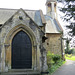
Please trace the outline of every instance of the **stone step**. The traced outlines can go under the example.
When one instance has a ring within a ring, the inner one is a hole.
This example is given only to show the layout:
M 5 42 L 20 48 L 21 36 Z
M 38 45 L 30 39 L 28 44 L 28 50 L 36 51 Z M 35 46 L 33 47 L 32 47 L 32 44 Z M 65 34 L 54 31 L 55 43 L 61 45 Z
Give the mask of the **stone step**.
M 8 71 L 10 72 L 35 72 L 31 69 L 12 69 L 10 70 Z M 37 70 L 36 72 L 38 72 Z
M 1 75 L 40 75 L 40 72 L 8 72 L 6 73 L 1 73 Z

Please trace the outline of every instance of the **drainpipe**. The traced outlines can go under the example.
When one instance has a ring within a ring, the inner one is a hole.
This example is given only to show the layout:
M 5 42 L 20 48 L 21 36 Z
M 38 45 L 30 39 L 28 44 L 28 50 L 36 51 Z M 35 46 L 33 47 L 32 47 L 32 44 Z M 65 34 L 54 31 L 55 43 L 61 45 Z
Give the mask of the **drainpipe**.
M 63 44 L 62 39 L 62 34 L 61 37 L 61 48 L 62 60 L 63 58 L 63 47 L 62 42 Z

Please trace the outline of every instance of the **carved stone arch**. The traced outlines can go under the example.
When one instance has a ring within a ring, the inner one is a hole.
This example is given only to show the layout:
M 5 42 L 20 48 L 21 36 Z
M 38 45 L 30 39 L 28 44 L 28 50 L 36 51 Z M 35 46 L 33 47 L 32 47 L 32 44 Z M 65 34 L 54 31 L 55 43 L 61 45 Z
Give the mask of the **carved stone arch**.
M 7 34 L 5 39 L 5 43 L 9 44 L 9 41 L 12 37 L 13 39 L 13 37 L 17 32 L 21 31 L 21 30 L 25 32 L 29 35 L 31 39 L 34 43 L 33 42 L 34 46 L 37 44 L 37 41 L 34 33 L 31 28 L 25 25 L 19 24 L 21 25 L 18 25 L 12 28 Z
M 15 35 L 20 31 L 23 31 L 30 37 L 32 45 L 32 69 L 34 69 L 34 68 L 37 64 L 36 65 L 37 60 L 36 56 L 37 57 L 36 51 L 37 43 L 36 38 L 34 32 L 30 29 L 32 28 L 30 28 L 25 25 L 20 24 L 20 25 L 17 26 L 12 28 L 8 33 L 5 39 L 5 65 L 7 68 L 11 70 L 11 45 L 12 47 L 11 43 L 12 45 L 12 40 Z

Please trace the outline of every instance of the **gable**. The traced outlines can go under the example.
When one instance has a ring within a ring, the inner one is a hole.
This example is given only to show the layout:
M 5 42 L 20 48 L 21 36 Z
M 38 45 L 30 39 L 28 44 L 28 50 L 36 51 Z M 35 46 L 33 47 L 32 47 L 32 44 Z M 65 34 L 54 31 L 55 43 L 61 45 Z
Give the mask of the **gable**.
M 31 18 L 38 26 L 43 26 L 43 23 L 46 23 L 45 20 L 43 13 L 39 11 L 42 11 L 40 10 L 24 10 Z M 4 24 L 8 19 L 12 17 L 12 15 L 13 15 L 19 10 L 17 9 L 0 9 L 0 24 Z M 43 16 L 41 16 L 42 14 Z M 43 18 L 44 20 L 42 20 Z
M 10 29 L 16 26 L 20 25 L 24 25 L 28 27 L 30 29 L 34 31 L 37 30 L 43 35 L 44 33 L 41 29 L 33 20 L 23 9 L 19 9 L 14 15 L 11 16 L 13 17 L 11 17 L 3 24 L 1 28 L 3 28 L 5 25 L 5 27 Z M 7 31 L 9 31 L 8 29 Z

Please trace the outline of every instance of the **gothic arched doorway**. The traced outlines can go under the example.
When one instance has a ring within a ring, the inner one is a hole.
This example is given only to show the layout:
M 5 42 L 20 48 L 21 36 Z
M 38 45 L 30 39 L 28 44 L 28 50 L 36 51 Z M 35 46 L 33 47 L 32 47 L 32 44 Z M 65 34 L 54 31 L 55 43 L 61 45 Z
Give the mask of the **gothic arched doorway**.
M 27 34 L 23 31 L 19 31 L 14 37 L 12 41 L 12 46 L 11 59 L 11 68 L 14 69 L 31 69 L 32 67 L 32 45 L 30 37 L 27 35 L 29 34 Z

